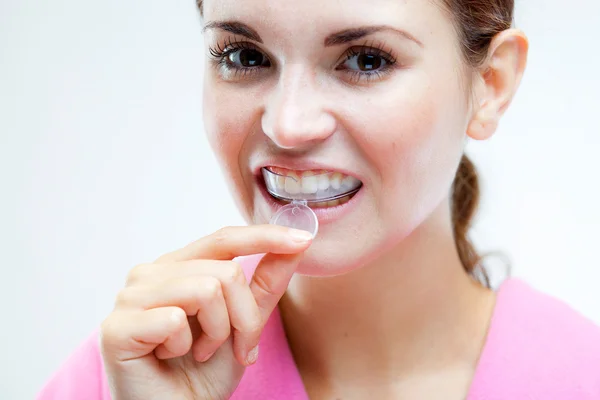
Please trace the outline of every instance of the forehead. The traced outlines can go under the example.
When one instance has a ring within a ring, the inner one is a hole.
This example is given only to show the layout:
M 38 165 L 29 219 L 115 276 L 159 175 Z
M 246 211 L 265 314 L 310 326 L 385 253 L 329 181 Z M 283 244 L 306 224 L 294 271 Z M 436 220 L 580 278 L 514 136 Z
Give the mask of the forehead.
M 452 28 L 452 21 L 435 0 L 272 0 L 203 0 L 203 13 L 205 21 L 232 20 L 241 21 L 261 30 L 267 30 L 273 34 L 291 37 L 307 37 L 312 34 L 326 34 L 332 31 L 346 29 L 353 26 L 376 25 L 390 25 L 407 30 L 424 42 L 430 37 Z

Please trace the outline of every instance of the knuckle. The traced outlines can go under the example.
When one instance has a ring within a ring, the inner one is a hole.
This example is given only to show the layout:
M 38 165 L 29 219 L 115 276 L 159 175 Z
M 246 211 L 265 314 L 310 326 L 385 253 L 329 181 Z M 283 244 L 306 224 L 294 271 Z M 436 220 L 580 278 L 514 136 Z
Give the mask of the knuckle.
M 229 324 L 223 324 L 223 326 L 217 331 L 213 333 L 212 338 L 214 340 L 221 343 L 226 341 L 229 337 L 231 333 L 231 328 Z
M 101 323 L 99 333 L 100 331 L 100 338 L 102 342 L 106 341 L 106 339 L 110 337 L 112 332 L 111 320 L 112 314 L 108 317 Z
M 226 227 L 222 228 L 221 228 L 213 233 L 212 236 L 213 241 L 218 244 L 221 243 L 227 242 L 231 234 L 230 233 L 230 229 Z
M 210 300 L 214 299 L 218 297 L 222 296 L 221 284 L 218 279 L 211 277 L 205 277 L 200 279 L 197 283 L 198 291 L 203 299 Z
M 227 331 L 226 333 L 225 331 L 217 333 L 213 339 L 215 341 L 218 343 L 222 344 L 223 343 L 230 337 L 230 333 L 229 329 L 231 328 L 223 328 L 228 330 Z
M 103 346 L 109 347 L 113 345 L 122 341 L 123 334 L 122 329 L 119 328 L 120 325 L 117 320 L 117 315 L 113 313 L 101 323 L 100 330 L 100 341 Z
M 223 276 L 223 281 L 225 285 L 240 284 L 246 284 L 246 279 L 242 267 L 237 263 L 233 261 L 228 261 L 223 268 L 224 269 Z
M 263 326 L 261 321 L 259 317 L 252 317 L 247 320 L 245 324 L 238 329 L 239 332 L 247 336 L 256 336 L 260 335 Z
M 181 308 L 177 307 L 173 307 L 173 308 L 169 310 L 169 320 L 172 325 L 172 329 L 178 329 L 182 328 L 187 325 L 187 315 L 185 311 Z
M 253 278 L 252 278 L 256 288 L 258 288 L 264 294 L 268 296 L 275 296 L 277 295 L 273 287 L 274 286 L 269 277 L 264 275 L 254 274 Z
M 164 254 L 157 258 L 154 262 L 159 264 L 162 263 L 168 262 L 170 260 L 174 258 L 174 256 L 180 249 L 179 250 L 175 250 Z
M 130 288 L 125 288 L 118 293 L 116 297 L 115 304 L 116 307 L 124 307 L 129 306 L 135 303 L 135 300 L 137 297 L 133 290 Z
M 234 328 L 239 332 L 246 336 L 254 337 L 260 335 L 263 329 L 264 325 L 260 311 L 257 306 L 253 307 L 252 311 L 245 314 L 239 325 L 235 325 Z
M 146 270 L 147 272 L 149 264 L 141 264 L 132 268 L 127 275 L 126 280 L 126 286 L 128 286 L 132 285 L 140 280 L 146 275 Z

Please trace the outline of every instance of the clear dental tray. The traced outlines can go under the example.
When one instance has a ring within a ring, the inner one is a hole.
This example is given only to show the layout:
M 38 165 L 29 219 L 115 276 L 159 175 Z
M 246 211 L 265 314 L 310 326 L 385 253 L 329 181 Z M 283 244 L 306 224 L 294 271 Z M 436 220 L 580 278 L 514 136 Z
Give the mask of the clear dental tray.
M 301 177 L 293 174 L 282 174 L 263 167 L 263 175 L 268 192 L 274 197 L 281 200 L 290 202 L 275 213 L 269 223 L 307 231 L 315 237 L 319 226 L 318 219 L 313 210 L 309 207 L 307 203 L 320 203 L 332 201 L 355 193 L 361 188 L 361 182 L 355 178 L 349 176 L 345 177 L 338 173 L 330 172 L 325 172 L 321 174 L 305 174 Z
M 361 182 L 357 179 L 350 176 L 343 177 L 340 173 L 328 172 L 308 176 L 304 175 L 302 177 L 291 175 L 285 175 L 277 173 L 263 167 L 262 170 L 267 189 L 270 194 L 276 198 L 286 201 L 290 201 L 297 200 L 308 203 L 323 202 L 335 200 L 355 193 L 361 188 Z

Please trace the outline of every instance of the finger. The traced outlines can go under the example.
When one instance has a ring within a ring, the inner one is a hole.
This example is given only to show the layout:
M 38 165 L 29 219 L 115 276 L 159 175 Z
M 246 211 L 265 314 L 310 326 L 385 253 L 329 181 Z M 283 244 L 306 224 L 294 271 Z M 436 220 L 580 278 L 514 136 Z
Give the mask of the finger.
M 163 343 L 159 344 L 154 351 L 155 356 L 159 359 L 163 360 L 180 357 L 188 353 L 192 346 L 193 340 L 192 333 L 189 324 L 185 322 L 180 330 L 179 330 L 165 339 Z M 145 312 L 153 311 L 151 309 Z
M 231 323 L 237 339 L 234 349 L 234 353 L 237 360 L 243 365 L 251 365 L 255 360 L 249 359 L 248 353 L 257 343 L 265 323 L 262 319 L 260 311 L 247 281 L 243 270 L 240 265 L 234 262 L 230 261 L 228 266 L 214 271 L 214 275 L 221 283 Z
M 127 287 L 118 294 L 116 302 L 116 308 L 123 309 L 150 309 L 171 306 L 176 306 L 184 310 L 187 316 L 196 316 L 200 309 L 214 303 L 214 297 L 223 296 L 219 281 L 216 277 L 208 275 L 198 275 L 196 276 L 182 276 L 170 277 L 156 281 L 148 281 Z
M 234 261 L 214 260 L 188 260 L 179 262 L 171 262 L 164 264 L 146 264 L 138 265 L 129 272 L 126 282 L 126 286 L 135 286 L 153 284 L 158 285 L 163 283 L 166 279 L 179 278 L 187 278 L 196 276 L 215 276 L 218 274 L 222 274 L 224 270 L 228 269 Z
M 219 281 L 215 279 L 211 281 L 210 295 L 203 302 L 197 314 L 197 319 L 201 328 L 201 334 L 192 345 L 192 353 L 195 360 L 201 362 L 206 362 L 229 337 L 231 328 L 229 315 L 226 304 Z
M 174 277 L 161 282 L 143 286 L 141 285 L 128 287 L 119 294 L 117 301 L 117 307 L 124 309 L 143 309 L 147 310 L 170 306 L 176 306 L 183 310 L 187 316 L 196 316 L 201 329 L 200 337 L 195 341 L 192 349 L 194 357 L 197 361 L 205 361 L 226 341 L 230 334 L 231 322 L 221 283 L 218 278 L 211 276 Z M 166 342 L 164 348 L 160 347 L 160 355 L 168 355 L 170 351 Z M 246 284 L 245 288 L 251 301 L 255 302 Z M 245 301 L 237 296 L 232 296 L 235 301 Z
M 198 314 L 201 319 L 203 310 L 210 310 L 210 318 L 220 321 L 219 323 L 200 321 L 203 333 L 200 340 L 195 342 L 193 349 L 194 357 L 199 361 L 204 361 L 212 355 L 211 350 L 216 350 L 231 333 L 224 330 L 233 327 L 238 334 L 238 345 L 235 350 L 236 359 L 243 365 L 247 365 L 248 343 L 252 344 L 257 342 L 264 323 L 253 295 L 240 265 L 233 261 L 217 261 L 195 260 L 186 262 L 172 263 L 168 269 L 163 265 L 148 265 L 131 276 L 132 284 L 120 293 L 117 300 L 117 306 L 123 308 L 142 308 L 146 309 L 172 305 L 180 306 L 189 317 Z M 176 276 L 167 280 L 154 278 L 163 276 L 165 271 Z M 221 307 L 211 308 L 212 303 L 217 304 L 226 303 L 225 311 Z M 220 286 L 221 292 L 213 292 L 213 286 Z
M 180 356 L 185 354 L 190 350 L 192 343 L 190 330 L 185 312 L 179 307 L 164 307 L 148 310 L 135 310 L 120 312 L 113 312 L 103 323 L 101 329 L 101 337 L 102 351 L 108 360 L 116 359 L 119 363 L 144 357 L 150 354 L 161 344 L 168 342 L 165 351 L 174 356 Z M 184 332 L 189 331 L 189 335 Z
M 249 286 L 255 300 L 263 321 L 267 321 L 273 311 L 281 299 L 287 288 L 291 279 L 303 257 L 303 253 L 299 254 L 285 255 L 268 254 L 263 257 L 254 272 L 251 282 Z
M 167 254 L 159 258 L 156 262 L 159 263 L 190 260 L 195 259 L 208 259 L 229 260 L 241 256 L 267 253 L 284 254 L 295 254 L 306 249 L 312 240 L 312 235 L 308 232 L 275 225 L 252 225 L 241 227 L 227 227 L 194 242 L 179 250 Z
M 259 329 L 245 332 L 235 330 L 233 347 L 237 359 L 247 365 L 251 364 L 256 361 L 256 356 L 257 348 L 263 328 L 275 308 L 288 287 L 290 281 L 299 263 L 302 258 L 302 254 L 288 255 L 280 255 L 268 254 L 264 256 L 256 269 L 249 287 L 250 292 L 255 300 L 261 323 Z

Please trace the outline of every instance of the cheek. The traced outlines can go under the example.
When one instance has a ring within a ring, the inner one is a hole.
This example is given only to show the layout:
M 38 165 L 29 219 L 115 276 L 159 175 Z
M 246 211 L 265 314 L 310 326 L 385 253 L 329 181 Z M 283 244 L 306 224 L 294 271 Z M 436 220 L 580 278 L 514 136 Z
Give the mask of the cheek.
M 376 199 L 378 208 L 383 215 L 397 215 L 404 219 L 423 218 L 424 214 L 430 212 L 447 194 L 454 177 L 454 173 L 463 152 L 465 108 L 460 100 L 462 92 L 456 80 L 449 77 L 428 75 L 424 72 L 417 71 L 405 76 L 394 85 L 390 84 L 386 92 L 372 98 L 365 106 L 362 115 L 379 116 L 360 123 L 371 132 L 362 136 L 361 145 L 379 177 L 379 182 L 375 182 Z
M 226 90 L 217 86 L 219 85 L 209 81 L 205 83 L 203 116 L 205 124 L 205 129 L 208 140 L 215 154 L 221 163 L 229 165 L 238 154 L 244 139 L 244 115 L 243 110 L 239 109 L 240 104 L 232 105 Z M 231 111 L 236 109 L 236 113 Z
M 204 87 L 203 113 L 205 130 L 208 141 L 217 159 L 224 174 L 229 188 L 238 206 L 243 214 L 247 213 L 249 200 L 243 173 L 240 162 L 241 153 L 251 128 L 251 111 L 246 107 L 248 103 L 242 101 L 226 87 L 211 81 L 206 81 Z

